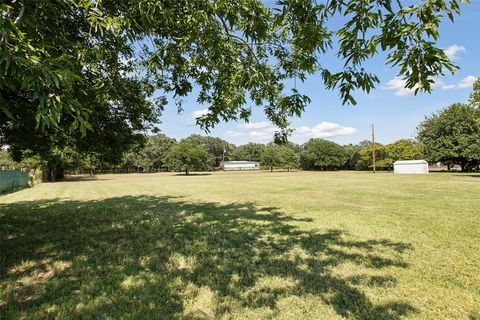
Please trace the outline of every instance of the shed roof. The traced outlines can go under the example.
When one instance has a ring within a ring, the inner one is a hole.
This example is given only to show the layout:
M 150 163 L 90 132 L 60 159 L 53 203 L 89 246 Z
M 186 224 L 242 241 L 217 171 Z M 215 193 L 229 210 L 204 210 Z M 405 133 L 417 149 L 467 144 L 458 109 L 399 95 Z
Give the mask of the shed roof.
M 225 160 L 224 165 L 234 165 L 251 164 L 259 164 L 259 162 L 255 161 L 226 161 Z
M 416 164 L 427 164 L 429 163 L 425 160 L 399 160 L 394 162 L 394 165 L 399 165 Z

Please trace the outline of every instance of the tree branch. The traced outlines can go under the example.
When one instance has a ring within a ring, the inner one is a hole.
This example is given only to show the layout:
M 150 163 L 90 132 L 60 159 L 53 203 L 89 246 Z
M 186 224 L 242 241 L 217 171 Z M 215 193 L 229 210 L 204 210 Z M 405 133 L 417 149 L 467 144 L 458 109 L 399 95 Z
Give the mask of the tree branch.
M 229 29 L 224 19 L 221 17 L 217 15 L 218 20 L 220 20 L 224 30 L 228 37 L 233 38 L 238 40 L 244 45 L 247 47 L 250 53 L 255 59 L 258 65 L 260 66 L 261 64 L 254 50 L 249 43 L 242 38 L 234 34 L 230 33 Z

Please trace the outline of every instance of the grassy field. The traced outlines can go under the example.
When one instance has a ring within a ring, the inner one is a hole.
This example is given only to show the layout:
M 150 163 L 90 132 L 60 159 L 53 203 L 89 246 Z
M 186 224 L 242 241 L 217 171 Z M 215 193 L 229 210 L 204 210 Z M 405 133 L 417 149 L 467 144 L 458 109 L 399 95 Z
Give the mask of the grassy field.
M 453 174 L 432 174 L 424 176 L 401 176 L 385 173 L 378 174 L 349 172 L 222 172 L 209 175 L 184 176 L 172 174 L 108 175 L 47 184 L 0 196 L 0 319 L 214 319 L 480 319 L 480 176 Z

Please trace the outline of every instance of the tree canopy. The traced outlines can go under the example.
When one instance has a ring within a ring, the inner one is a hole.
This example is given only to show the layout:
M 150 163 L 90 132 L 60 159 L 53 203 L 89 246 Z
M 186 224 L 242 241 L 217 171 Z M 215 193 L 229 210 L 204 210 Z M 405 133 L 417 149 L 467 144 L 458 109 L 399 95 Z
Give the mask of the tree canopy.
M 209 169 L 213 169 L 218 168 L 222 165 L 224 155 L 226 161 L 230 160 L 231 156 L 235 150 L 235 146 L 228 142 L 217 137 L 206 136 L 196 135 L 191 135 L 184 140 L 194 145 L 202 145 L 207 151 L 211 157 L 211 163 L 209 163 Z
M 322 139 L 311 139 L 303 145 L 303 149 L 300 155 L 300 161 L 302 168 L 309 170 L 335 170 L 344 168 L 349 159 L 349 155 L 346 149 L 334 142 Z
M 389 169 L 393 168 L 394 162 L 400 160 L 416 160 L 424 158 L 424 149 L 422 144 L 410 139 L 401 139 L 393 143 L 383 146 L 379 146 L 379 154 L 380 158 L 376 164 L 379 168 Z
M 124 155 L 122 161 L 122 165 L 131 168 L 142 168 L 147 171 L 151 169 L 162 169 L 167 167 L 166 157 L 170 149 L 176 142 L 175 138 L 170 138 L 163 134 L 157 134 L 148 137 L 145 145 L 135 146 Z
M 242 145 L 237 147 L 234 152 L 233 157 L 234 160 L 259 161 L 261 161 L 263 152 L 265 151 L 265 146 L 264 144 L 254 143 L 247 143 L 249 144 Z
M 480 77 L 478 78 L 477 78 L 473 85 L 473 90 L 470 95 L 470 97 L 468 103 L 477 108 L 480 108 Z
M 158 88 L 160 94 L 171 93 L 178 100 L 192 92 L 194 84 L 199 87 L 198 102 L 207 105 L 208 113 L 197 119 L 199 125 L 208 130 L 220 121 L 241 119 L 249 120 L 252 106 L 262 107 L 268 119 L 278 126 L 277 139 L 285 139 L 288 133 L 288 117 L 301 114 L 309 100 L 306 95 L 286 85 L 289 79 L 304 80 L 309 74 L 320 73 L 326 88 L 338 89 L 343 103 L 356 103 L 352 93 L 358 89 L 368 92 L 379 82 L 377 76 L 365 69 L 365 61 L 381 52 L 386 52 L 386 64 L 399 67 L 398 75 L 406 79 L 406 86 L 417 91 L 431 91 L 434 77 L 456 68 L 437 45 L 439 26 L 444 16 L 452 20 L 460 11 L 459 0 L 422 1 L 414 6 L 403 0 L 365 1 L 348 0 L 344 1 L 282 0 L 270 7 L 260 0 L 216 1 L 139 0 L 111 1 L 71 0 L 39 0 L 35 1 L 4 1 L 0 6 L 2 17 L 0 25 L 0 108 L 2 125 L 24 126 L 34 124 L 36 130 L 61 127 L 65 130 L 78 130 L 84 135 L 89 131 L 95 134 L 92 115 L 100 104 L 102 113 L 114 113 L 118 108 L 128 116 L 123 120 L 135 129 L 156 121 L 151 110 L 162 107 L 166 101 L 146 99 Z M 343 63 L 343 68 L 336 69 L 322 63 L 322 57 L 332 50 Z M 147 107 L 138 112 L 125 109 L 126 100 L 140 102 Z M 17 112 L 17 105 L 22 105 L 26 112 Z M 331 20 L 343 21 L 332 25 Z
M 299 157 L 292 147 L 293 145 L 288 146 L 284 145 L 280 145 L 268 144 L 264 150 L 261 157 L 261 165 L 270 169 L 272 172 L 274 168 L 284 168 L 289 169 L 298 167 L 299 163 Z
M 170 170 L 177 171 L 184 171 L 187 176 L 190 171 L 196 171 L 209 170 L 212 159 L 205 147 L 201 145 L 195 145 L 188 141 L 184 139 L 177 144 L 171 147 L 168 152 L 166 156 L 166 162 Z
M 462 171 L 470 171 L 480 164 L 480 109 L 472 104 L 460 104 L 456 103 L 426 118 L 418 127 L 418 138 L 425 146 L 425 151 L 427 159 L 432 162 L 441 162 L 461 165 Z
M 143 132 L 157 122 L 164 100 L 149 99 L 155 88 L 146 79 L 134 75 L 132 59 L 134 54 L 133 43 L 127 32 L 122 32 L 122 23 L 118 17 L 121 13 L 122 7 L 113 2 L 73 1 L 62 0 L 58 1 L 41 0 L 37 1 L 3 1 L 0 7 L 2 17 L 0 25 L 0 131 L 0 144 L 7 145 L 15 160 L 34 155 L 40 156 L 47 164 L 48 175 L 52 180 L 63 177 L 63 168 L 72 153 L 83 159 L 87 154 L 102 163 L 118 163 L 126 150 L 143 140 Z

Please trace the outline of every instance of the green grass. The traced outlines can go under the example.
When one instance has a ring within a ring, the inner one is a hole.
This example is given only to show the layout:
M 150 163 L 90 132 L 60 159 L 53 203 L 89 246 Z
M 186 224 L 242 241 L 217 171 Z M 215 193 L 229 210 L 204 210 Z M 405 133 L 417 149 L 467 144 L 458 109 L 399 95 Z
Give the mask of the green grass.
M 0 197 L 0 319 L 149 319 L 153 318 L 176 319 L 474 319 L 480 319 L 480 177 L 456 174 L 433 174 L 422 176 L 344 172 L 228 172 L 185 177 L 172 174 L 110 175 L 42 185 Z

